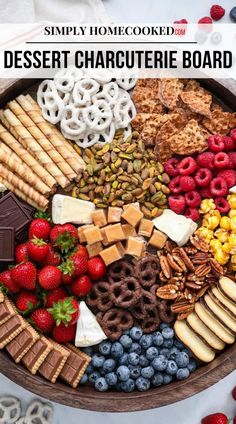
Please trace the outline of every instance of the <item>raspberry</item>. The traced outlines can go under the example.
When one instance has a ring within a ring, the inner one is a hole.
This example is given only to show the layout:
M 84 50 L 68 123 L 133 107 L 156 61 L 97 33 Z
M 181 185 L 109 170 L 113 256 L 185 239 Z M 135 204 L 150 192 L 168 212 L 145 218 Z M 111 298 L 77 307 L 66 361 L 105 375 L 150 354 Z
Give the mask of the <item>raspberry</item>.
M 210 14 L 212 19 L 216 21 L 220 20 L 225 14 L 225 9 L 219 5 L 213 5 L 210 10 Z
M 213 22 L 211 18 L 206 16 L 198 20 L 198 26 L 200 30 L 203 30 L 207 32 L 211 32 L 212 30 L 212 26 Z
M 188 207 L 190 208 L 186 208 L 184 215 L 187 218 L 189 218 L 196 222 L 197 221 L 199 220 L 200 216 L 198 210 L 196 208 L 192 208 Z
M 222 178 L 221 177 L 217 177 L 213 179 L 210 184 L 210 191 L 212 196 L 215 197 L 221 197 L 226 195 L 228 191 L 227 185 L 226 181 Z
M 221 213 L 225 213 L 226 215 L 230 209 L 229 202 L 228 204 L 227 200 L 222 197 L 217 197 L 216 199 L 215 197 L 214 203 L 215 201 L 216 209 Z
M 174 196 L 170 196 L 168 200 L 170 209 L 176 213 L 179 214 L 181 214 L 185 208 L 186 205 L 184 196 L 180 195 L 172 195 Z
M 220 152 L 216 154 L 214 160 L 214 166 L 221 169 L 226 168 L 229 166 L 230 162 L 229 158 L 227 154 L 223 152 Z
M 236 137 L 235 140 L 230 136 L 224 136 L 223 135 L 222 140 L 224 144 L 224 151 L 231 151 L 235 149 L 236 145 Z
M 200 194 L 196 191 L 192 191 L 185 194 L 185 200 L 187 205 L 192 208 L 197 208 L 201 203 L 201 198 Z
M 233 187 L 236 183 L 236 171 L 235 171 L 231 169 L 227 169 L 219 172 L 218 177 L 220 177 L 224 179 L 226 181 L 228 188 Z
M 199 154 L 197 158 L 197 164 L 202 168 L 214 169 L 214 163 L 213 165 L 214 158 L 214 154 L 211 152 L 205 152 L 200 154 Z
M 201 187 L 205 187 L 205 186 L 209 185 L 209 184 L 212 179 L 212 174 L 210 170 L 206 168 L 200 168 L 196 173 L 194 178 L 197 185 Z
M 195 182 L 193 178 L 194 177 L 188 176 L 183 176 L 181 177 L 180 178 L 180 186 L 182 190 L 182 191 L 186 192 L 194 190 L 196 185 L 195 186 Z
M 199 18 L 198 24 L 211 24 L 213 23 L 211 18 L 207 16 L 204 17 L 200 19 Z
M 205 187 L 204 187 L 199 190 L 200 195 L 202 199 L 209 198 L 213 197 L 212 196 L 209 186 Z
M 232 130 L 231 129 L 230 136 L 234 141 L 236 141 L 236 128 Z
M 216 135 L 211 135 L 208 139 L 208 146 L 210 151 L 214 153 L 220 152 L 224 150 L 224 144 L 222 140 L 222 136 Z
M 174 158 L 172 158 L 168 160 L 164 165 L 165 172 L 170 176 L 176 177 L 179 173 L 179 170 L 177 169 L 178 161 L 179 163 L 178 159 Z
M 197 167 L 196 161 L 191 157 L 187 157 L 183 159 L 182 159 L 177 166 L 178 171 L 179 169 L 179 174 L 182 175 L 190 175 L 194 173 L 196 171 Z
M 169 186 L 169 190 L 170 188 L 171 193 L 178 194 L 180 193 L 182 189 L 180 185 L 180 177 L 178 176 L 174 178 L 170 181 Z
M 228 152 L 229 161 L 230 161 L 228 168 L 232 169 L 236 169 L 236 152 Z
M 188 24 L 188 23 L 187 19 L 183 18 L 184 19 L 174 21 L 174 24 Z

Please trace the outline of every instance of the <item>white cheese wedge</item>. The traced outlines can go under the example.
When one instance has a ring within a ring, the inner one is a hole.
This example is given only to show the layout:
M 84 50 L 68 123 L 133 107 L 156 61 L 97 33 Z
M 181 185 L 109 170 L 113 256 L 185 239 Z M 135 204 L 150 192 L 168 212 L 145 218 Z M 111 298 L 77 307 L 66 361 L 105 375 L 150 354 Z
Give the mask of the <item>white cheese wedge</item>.
M 170 239 L 176 242 L 178 246 L 182 246 L 187 243 L 187 242 L 191 236 L 197 228 L 197 224 L 192 220 L 181 215 L 176 214 L 176 213 L 169 209 L 165 209 L 161 215 L 153 220 L 154 226 L 159 230 L 166 234 Z
M 67 223 L 82 224 L 92 224 L 92 213 L 95 209 L 95 205 L 91 202 L 73 198 L 65 195 L 57 194 L 53 196 L 52 207 L 52 219 L 54 224 L 63 224 Z
M 236 194 L 236 185 L 232 187 L 229 189 L 230 194 L 231 193 Z
M 77 328 L 75 340 L 75 346 L 80 347 L 87 347 L 95 345 L 108 338 L 107 337 L 98 323 L 95 316 L 89 309 L 83 300 L 80 304 L 80 314 L 79 318 L 77 322 Z

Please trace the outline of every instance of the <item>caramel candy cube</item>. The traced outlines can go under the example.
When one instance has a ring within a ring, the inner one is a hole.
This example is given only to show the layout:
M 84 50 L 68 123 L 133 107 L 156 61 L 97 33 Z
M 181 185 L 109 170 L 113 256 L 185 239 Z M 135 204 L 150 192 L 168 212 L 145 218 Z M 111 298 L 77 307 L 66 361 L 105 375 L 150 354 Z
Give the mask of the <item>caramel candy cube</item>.
M 116 207 L 109 207 L 108 210 L 108 223 L 113 223 L 120 222 L 121 218 L 121 215 L 123 211 L 122 208 Z
M 122 225 L 119 223 L 116 224 L 107 226 L 104 229 L 107 239 L 109 243 L 113 243 L 125 239 L 125 235 L 122 228 Z
M 154 225 L 152 221 L 147 219 L 143 218 L 140 223 L 138 233 L 139 236 L 150 237 L 151 237 Z
M 143 213 L 134 206 L 131 204 L 130 204 L 123 213 L 122 216 L 122 218 L 128 222 L 131 225 L 135 227 L 141 220 L 143 217 L 144 216 Z
M 135 229 L 132 225 L 128 224 L 123 224 L 122 227 L 123 231 L 125 235 L 126 240 L 127 239 L 132 236 L 134 237 L 137 236 L 137 233 Z
M 78 235 L 80 243 L 86 243 L 86 239 L 84 235 L 84 230 L 95 226 L 91 224 L 88 225 L 85 225 L 78 228 Z
M 133 202 L 135 203 L 131 203 L 129 204 L 123 205 L 123 209 L 124 211 L 131 205 L 135 207 L 136 207 L 136 209 L 140 210 L 140 206 L 139 202 Z
M 85 229 L 84 231 L 84 235 L 87 243 L 89 244 L 93 244 L 102 240 L 102 235 L 99 227 L 97 226 L 93 226 L 93 227 Z
M 152 236 L 149 241 L 149 243 L 150 245 L 159 249 L 162 249 L 164 246 L 167 240 L 167 235 L 158 230 L 155 230 L 155 228 Z
M 101 228 L 102 239 L 102 243 L 104 246 L 108 246 L 110 244 L 108 240 L 106 235 L 105 228 L 106 228 L 108 227 L 105 227 Z
M 99 241 L 95 243 L 90 245 L 87 245 L 86 248 L 88 252 L 89 256 L 89 258 L 99 255 L 99 254 L 103 249 L 102 243 Z
M 105 211 L 103 209 L 99 209 L 92 212 L 92 218 L 94 225 L 100 227 L 105 227 L 103 226 L 107 225 L 107 219 Z
M 116 261 L 117 261 L 123 257 L 123 253 L 122 255 L 120 244 L 119 245 L 118 243 L 108 247 L 100 252 L 100 255 L 103 260 L 107 266 L 112 263 Z
M 141 257 L 145 251 L 145 241 L 138 237 L 129 237 L 127 243 L 127 245 L 125 253 L 129 255 L 137 257 Z

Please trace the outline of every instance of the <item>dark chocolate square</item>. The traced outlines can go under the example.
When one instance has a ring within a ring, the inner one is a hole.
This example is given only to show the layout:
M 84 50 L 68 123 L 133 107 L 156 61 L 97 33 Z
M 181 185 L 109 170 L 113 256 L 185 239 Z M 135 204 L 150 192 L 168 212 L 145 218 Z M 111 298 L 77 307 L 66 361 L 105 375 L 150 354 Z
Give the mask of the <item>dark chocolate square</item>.
M 0 261 L 5 261 L 9 262 L 14 260 L 14 247 L 15 231 L 13 227 L 0 227 Z
M 31 221 L 32 219 L 28 212 L 24 209 L 14 194 L 10 192 L 7 195 L 0 199 L 0 227 L 14 227 L 16 235 L 22 231 Z

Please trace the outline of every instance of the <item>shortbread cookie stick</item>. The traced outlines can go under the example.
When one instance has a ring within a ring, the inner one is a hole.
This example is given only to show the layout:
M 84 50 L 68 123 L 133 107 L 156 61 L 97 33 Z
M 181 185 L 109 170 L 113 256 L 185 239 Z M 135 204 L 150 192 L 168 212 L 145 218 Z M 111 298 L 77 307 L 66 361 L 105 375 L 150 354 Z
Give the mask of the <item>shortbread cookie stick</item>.
M 24 127 L 17 117 L 8 109 L 3 111 L 1 116 L 1 120 L 8 129 L 27 150 L 31 151 L 34 156 L 39 162 L 43 166 L 44 166 L 51 175 L 55 178 L 59 185 L 63 188 L 70 184 L 70 181 L 66 178 L 48 155 L 31 135 L 28 130 Z
M 39 209 L 43 211 L 46 210 L 46 207 L 43 208 L 32 200 L 32 199 L 25 195 L 22 191 L 17 188 L 11 183 L 6 179 L 1 176 L 0 177 L 0 183 L 2 183 L 7 189 L 11 191 L 17 196 L 36 209 Z M 48 202 L 47 199 L 45 199 L 47 203 L 48 206 Z
M 41 179 L 44 183 L 52 189 L 56 186 L 56 180 L 49 174 L 47 170 L 42 167 L 28 151 L 24 148 L 22 146 L 13 136 L 7 129 L 0 124 L 0 137 L 5 143 L 9 147 L 15 152 L 18 157 L 30 167 L 32 171 L 36 173 Z M 0 118 L 4 124 L 8 125 L 8 123 L 1 112 Z
M 49 187 L 34 173 L 31 170 L 26 164 L 22 162 L 14 152 L 6 145 L 0 141 L 0 161 L 8 167 L 10 171 L 17 174 L 24 180 L 37 190 L 44 195 L 48 195 L 51 191 Z
M 9 101 L 8 106 L 13 113 L 14 113 L 25 128 L 30 132 L 32 136 L 41 146 L 47 153 L 53 161 L 67 178 L 71 181 L 77 176 L 70 166 L 64 159 L 59 152 L 55 149 L 53 145 L 46 137 L 41 131 L 27 114 L 21 106 L 14 100 L 10 102 Z

